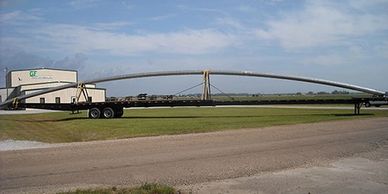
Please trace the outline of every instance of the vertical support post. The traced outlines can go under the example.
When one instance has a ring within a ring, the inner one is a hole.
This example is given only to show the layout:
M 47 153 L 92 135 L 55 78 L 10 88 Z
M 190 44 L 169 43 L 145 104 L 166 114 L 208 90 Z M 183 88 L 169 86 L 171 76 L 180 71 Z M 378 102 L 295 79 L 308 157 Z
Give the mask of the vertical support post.
M 206 71 L 203 71 L 203 89 L 202 98 L 200 99 L 205 100 L 211 100 L 210 82 L 209 70 L 208 72 L 208 70 L 204 70 Z
M 359 115 L 360 113 L 361 105 L 362 104 L 358 102 L 354 104 L 354 113 L 355 115 Z
M 84 86 L 83 90 L 83 94 L 86 102 L 89 102 L 89 97 L 88 92 L 86 86 Z
M 5 84 L 6 92 L 6 96 L 4 101 L 8 100 L 9 95 L 8 91 L 8 87 L 7 82 L 8 81 L 7 78 L 8 73 L 8 69 L 9 68 L 5 67 L 4 71 L 5 73 L 5 77 L 4 75 L 5 79 Z
M 357 113 L 357 103 L 355 103 L 354 106 L 354 115 L 358 114 Z
M 78 104 L 79 103 L 79 99 L 81 95 L 82 91 L 82 84 L 78 84 L 77 87 L 76 93 L 75 104 Z
M 89 97 L 86 87 L 84 83 L 79 83 L 77 87 L 76 96 L 76 102 L 74 103 L 78 104 L 81 96 L 82 93 L 84 97 L 86 102 L 88 102 L 89 98 L 87 97 Z
M 12 108 L 16 110 L 17 109 L 18 109 L 19 100 L 17 98 L 13 98 L 12 107 Z

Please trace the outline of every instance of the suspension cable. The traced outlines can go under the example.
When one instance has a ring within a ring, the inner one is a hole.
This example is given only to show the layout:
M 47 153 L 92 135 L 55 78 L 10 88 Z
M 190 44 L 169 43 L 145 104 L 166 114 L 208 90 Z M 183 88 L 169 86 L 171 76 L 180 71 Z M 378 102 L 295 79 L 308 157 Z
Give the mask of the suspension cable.
M 202 83 L 196 85 L 189 88 L 183 90 L 172 95 L 174 96 L 178 95 L 184 92 L 188 91 L 197 87 L 201 85 L 203 85 L 203 81 Z
M 231 96 L 227 94 L 215 86 L 211 84 L 209 85 L 211 86 L 216 89 L 216 90 L 220 92 L 224 95 L 230 98 L 230 99 L 234 101 L 236 99 Z

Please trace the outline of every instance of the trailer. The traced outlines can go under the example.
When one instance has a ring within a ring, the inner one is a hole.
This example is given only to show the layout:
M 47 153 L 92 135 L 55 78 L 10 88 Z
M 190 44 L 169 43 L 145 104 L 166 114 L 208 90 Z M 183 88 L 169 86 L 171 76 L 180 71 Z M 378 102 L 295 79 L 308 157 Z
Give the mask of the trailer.
M 360 114 L 360 110 L 361 106 L 373 103 L 375 101 L 381 101 L 386 99 L 380 98 L 354 98 L 350 99 L 322 99 L 290 100 L 257 100 L 235 101 L 200 100 L 142 100 L 120 101 L 94 102 L 64 103 L 19 103 L 11 105 L 14 108 L 25 108 L 44 109 L 68 111 L 88 110 L 88 118 L 95 119 L 104 118 L 106 119 L 123 117 L 124 108 L 141 107 L 185 107 L 199 107 L 206 106 L 210 107 L 221 106 L 250 105 L 272 105 L 301 104 L 354 104 L 354 114 Z
M 63 110 L 75 111 L 80 110 L 88 110 L 88 117 L 93 119 L 104 118 L 117 118 L 123 116 L 123 108 L 140 107 L 165 107 L 188 106 L 209 106 L 232 105 L 266 105 L 289 104 L 354 104 L 354 114 L 360 114 L 360 109 L 362 105 L 371 105 L 378 101 L 387 101 L 388 97 L 388 93 L 381 91 L 351 84 L 333 81 L 314 78 L 296 76 L 259 73 L 247 71 L 200 70 L 188 70 L 186 71 L 170 71 L 154 72 L 138 73 L 119 75 L 67 84 L 28 94 L 10 99 L 0 104 L 0 108 L 8 107 L 9 108 L 35 108 L 40 109 Z M 222 101 L 212 100 L 210 89 L 212 87 L 219 91 L 219 89 L 210 83 L 210 75 L 235 76 L 255 77 L 287 80 L 331 86 L 358 91 L 372 95 L 371 97 L 365 98 L 337 99 L 320 99 L 314 100 L 309 99 L 301 100 L 261 100 L 239 101 Z M 188 75 L 202 75 L 202 83 L 195 86 L 203 85 L 203 92 L 200 100 L 177 100 L 167 99 L 163 100 L 147 99 L 144 94 L 135 100 L 123 101 L 89 102 L 80 102 L 79 99 L 82 93 L 86 99 L 89 99 L 86 84 L 94 84 L 104 82 L 128 79 L 136 79 L 150 77 L 173 76 L 186 76 Z M 62 90 L 68 88 L 77 88 L 76 101 L 72 103 L 26 103 L 22 100 L 56 91 Z

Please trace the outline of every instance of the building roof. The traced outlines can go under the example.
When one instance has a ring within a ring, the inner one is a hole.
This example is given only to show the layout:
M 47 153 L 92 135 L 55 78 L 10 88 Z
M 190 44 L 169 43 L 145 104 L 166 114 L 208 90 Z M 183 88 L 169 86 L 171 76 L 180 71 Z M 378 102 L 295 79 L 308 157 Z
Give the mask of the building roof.
M 9 69 L 8 74 L 12 72 L 23 71 L 39 70 L 50 70 L 65 71 L 69 71 L 78 73 L 78 71 L 76 70 L 65 69 L 57 68 L 49 68 L 44 67 L 40 68 L 35 68 L 19 69 L 10 70 Z

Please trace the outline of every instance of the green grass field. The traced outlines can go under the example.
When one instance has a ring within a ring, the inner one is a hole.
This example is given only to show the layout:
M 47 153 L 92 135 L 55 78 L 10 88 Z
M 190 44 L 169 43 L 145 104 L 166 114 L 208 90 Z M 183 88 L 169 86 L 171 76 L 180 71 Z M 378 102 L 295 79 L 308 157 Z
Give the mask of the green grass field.
M 85 112 L 73 115 L 68 112 L 60 112 L 39 114 L 19 115 L 0 115 L 0 139 L 28 140 L 32 140 L 44 142 L 75 142 L 96 140 L 115 139 L 144 136 L 206 132 L 233 129 L 249 128 L 315 122 L 345 119 L 356 119 L 372 117 L 388 117 L 388 111 L 384 110 L 361 110 L 362 115 L 357 116 L 352 114 L 353 110 L 298 109 L 262 108 L 253 107 L 245 108 L 230 107 L 226 108 L 213 108 L 174 108 L 152 109 L 132 109 L 126 110 L 123 118 L 113 119 L 98 119 L 96 120 L 88 119 Z

